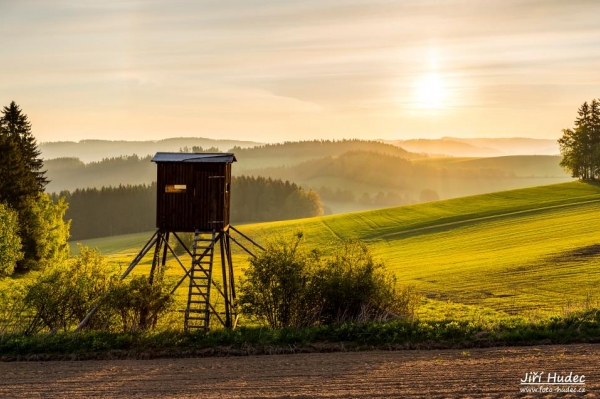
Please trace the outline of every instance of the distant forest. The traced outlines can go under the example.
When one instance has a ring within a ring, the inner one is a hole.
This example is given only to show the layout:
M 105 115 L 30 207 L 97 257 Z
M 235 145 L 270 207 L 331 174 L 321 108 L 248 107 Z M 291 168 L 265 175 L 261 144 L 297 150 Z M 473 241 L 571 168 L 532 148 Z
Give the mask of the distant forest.
M 71 240 L 79 240 L 147 231 L 155 228 L 156 212 L 156 183 L 146 185 L 123 185 L 112 187 L 77 189 L 72 192 L 68 191 L 53 194 L 54 199 L 64 196 L 69 204 L 65 219 L 72 219 L 71 230 Z M 323 215 L 323 208 L 320 198 L 315 192 L 303 190 L 295 184 L 266 178 L 241 176 L 232 178 L 232 202 L 231 219 L 233 223 L 257 222 L 291 219 Z

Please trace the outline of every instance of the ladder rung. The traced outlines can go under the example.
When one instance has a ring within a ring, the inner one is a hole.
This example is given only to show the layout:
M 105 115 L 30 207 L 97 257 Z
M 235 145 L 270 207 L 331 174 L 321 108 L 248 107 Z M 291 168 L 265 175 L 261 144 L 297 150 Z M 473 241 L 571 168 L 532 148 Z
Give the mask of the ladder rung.
M 207 304 L 207 301 L 197 301 L 192 300 L 188 301 L 188 304 Z
M 204 314 L 211 313 L 205 309 L 207 308 L 202 307 L 204 308 L 187 308 L 186 312 L 189 314 L 192 313 L 196 315 L 199 314 Z
M 205 317 L 189 317 L 186 319 L 191 320 L 205 320 Z
M 208 312 L 204 309 L 199 309 L 189 308 L 188 311 L 188 313 L 202 314 L 206 314 Z
M 206 269 L 201 267 L 195 267 L 192 271 L 198 273 L 199 277 L 202 278 L 206 277 L 207 279 L 210 275 L 210 269 Z M 192 273 L 194 274 L 192 277 L 196 277 L 195 276 L 195 273 Z

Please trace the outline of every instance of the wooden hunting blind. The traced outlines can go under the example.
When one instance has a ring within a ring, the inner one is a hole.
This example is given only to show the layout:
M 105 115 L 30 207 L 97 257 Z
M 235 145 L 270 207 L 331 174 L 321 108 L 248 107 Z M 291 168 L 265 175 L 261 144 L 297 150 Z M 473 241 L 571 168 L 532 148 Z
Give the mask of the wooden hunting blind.
M 168 254 L 173 256 L 185 273 L 170 291 L 172 295 L 186 279 L 189 280 L 187 305 L 184 311 L 184 329 L 209 329 L 211 314 L 226 328 L 235 327 L 237 320 L 234 272 L 232 261 L 231 242 L 235 243 L 250 255 L 255 255 L 239 241 L 243 238 L 258 248 L 264 249 L 230 224 L 231 169 L 232 163 L 236 161 L 235 155 L 230 153 L 175 153 L 159 152 L 151 159 L 157 166 L 157 197 L 156 220 L 157 230 L 144 246 L 121 277 L 123 280 L 147 254 L 154 248 L 149 280 L 152 285 L 156 277 L 163 275 L 157 271 L 166 266 Z M 191 257 L 191 265 L 187 268 L 172 247 L 173 237 L 186 254 Z M 219 258 L 221 277 L 217 284 L 213 279 L 213 268 L 215 258 Z M 190 247 L 179 237 L 178 233 L 193 233 L 193 243 Z M 77 329 L 83 328 L 96 311 L 96 306 L 88 313 Z M 238 239 L 232 236 L 232 231 L 239 235 Z M 216 291 L 216 296 L 211 297 L 211 291 Z
M 165 153 L 159 152 L 151 160 L 157 164 L 157 211 L 156 226 L 160 229 L 181 232 L 209 232 L 222 229 L 229 225 L 230 219 L 230 202 L 231 164 L 236 161 L 234 154 L 204 153 L 197 154 L 181 153 Z

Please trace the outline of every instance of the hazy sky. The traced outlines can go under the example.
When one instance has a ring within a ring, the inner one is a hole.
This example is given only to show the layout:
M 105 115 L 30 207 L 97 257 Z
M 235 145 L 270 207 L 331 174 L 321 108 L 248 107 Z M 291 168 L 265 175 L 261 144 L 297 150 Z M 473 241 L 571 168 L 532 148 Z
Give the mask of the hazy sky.
M 141 140 L 185 136 L 276 141 L 316 138 L 435 138 L 448 135 L 466 137 L 526 137 L 559 138 L 561 129 L 571 126 L 579 104 L 600 97 L 600 0 L 565 0 L 512 1 L 508 0 L 414 1 L 346 0 L 174 0 L 166 1 L 0 0 L 0 106 L 15 100 L 29 116 L 39 142 L 93 138 Z

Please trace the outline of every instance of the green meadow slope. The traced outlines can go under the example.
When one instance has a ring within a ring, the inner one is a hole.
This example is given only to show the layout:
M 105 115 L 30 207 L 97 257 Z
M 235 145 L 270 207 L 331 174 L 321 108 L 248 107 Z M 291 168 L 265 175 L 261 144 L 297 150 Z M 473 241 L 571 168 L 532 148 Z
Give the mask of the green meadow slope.
M 365 240 L 377 256 L 382 258 L 403 284 L 413 284 L 429 298 L 480 306 L 513 313 L 540 310 L 560 310 L 572 303 L 580 304 L 600 293 L 600 184 L 568 183 L 508 191 L 402 207 L 290 221 L 237 226 L 244 232 L 263 242 L 266 238 L 302 230 L 306 237 L 306 245 L 327 251 L 334 247 L 338 239 L 355 238 Z M 133 257 L 151 233 L 87 241 L 86 245 L 97 246 L 106 253 L 123 262 Z M 237 269 L 243 269 L 248 259 L 240 251 L 235 254 Z M 179 273 L 173 267 L 171 273 Z

